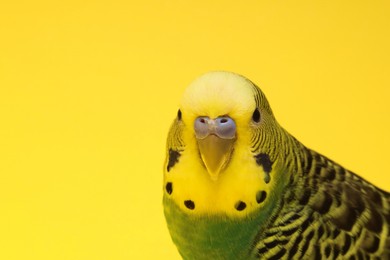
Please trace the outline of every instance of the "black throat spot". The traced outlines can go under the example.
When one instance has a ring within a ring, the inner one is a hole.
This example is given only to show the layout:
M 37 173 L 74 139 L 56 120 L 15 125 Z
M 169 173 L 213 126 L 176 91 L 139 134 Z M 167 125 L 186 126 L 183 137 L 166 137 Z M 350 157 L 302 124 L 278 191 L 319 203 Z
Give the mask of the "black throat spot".
M 167 171 L 169 172 L 172 167 L 179 161 L 179 157 L 181 156 L 180 152 L 172 149 L 169 149 L 169 156 L 168 160 Z
M 259 154 L 254 156 L 256 160 L 256 163 L 260 166 L 262 166 L 265 173 L 266 174 L 264 180 L 267 183 L 269 183 L 270 179 L 270 175 L 269 175 L 272 170 L 272 166 L 273 162 L 270 159 L 269 155 L 265 153 L 261 153 Z

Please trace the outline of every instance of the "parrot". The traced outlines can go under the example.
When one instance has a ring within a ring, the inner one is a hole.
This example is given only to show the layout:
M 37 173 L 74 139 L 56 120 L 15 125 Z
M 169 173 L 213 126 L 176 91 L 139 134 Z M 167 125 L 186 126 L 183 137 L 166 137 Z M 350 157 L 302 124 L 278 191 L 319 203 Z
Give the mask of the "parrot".
M 193 81 L 184 91 L 177 114 L 170 128 L 166 142 L 166 156 L 163 173 L 163 210 L 167 226 L 172 240 L 183 259 L 333 259 L 390 259 L 390 193 L 377 187 L 329 158 L 306 147 L 279 125 L 264 94 L 257 85 L 244 76 L 229 71 L 212 71 L 204 74 Z

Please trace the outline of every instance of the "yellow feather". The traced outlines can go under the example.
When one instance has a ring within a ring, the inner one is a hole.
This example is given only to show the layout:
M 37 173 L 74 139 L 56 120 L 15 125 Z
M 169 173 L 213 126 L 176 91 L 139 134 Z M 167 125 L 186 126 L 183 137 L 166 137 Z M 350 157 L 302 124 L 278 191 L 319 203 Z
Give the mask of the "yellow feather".
M 255 193 L 259 190 L 263 190 L 269 193 L 273 186 L 274 178 L 266 186 L 264 180 L 264 171 L 258 166 L 253 158 L 254 155 L 250 149 L 251 131 L 250 127 L 252 114 L 256 107 L 254 96 L 253 84 L 242 77 L 233 73 L 221 72 L 212 72 L 204 75 L 196 80 L 186 89 L 181 102 L 180 109 L 182 113 L 183 128 L 182 137 L 185 148 L 180 157 L 180 163 L 176 164 L 169 172 L 165 172 L 164 183 L 172 182 L 174 191 L 170 198 L 185 211 L 191 214 L 215 214 L 231 216 L 244 216 L 261 207 L 256 201 Z M 212 181 L 200 158 L 193 127 L 195 119 L 200 116 L 207 116 L 213 118 L 227 114 L 237 123 L 237 140 L 234 147 L 234 153 L 228 166 L 221 174 L 220 178 L 216 181 Z M 240 200 L 245 201 L 247 205 L 245 211 L 237 211 L 234 206 Z M 184 200 L 193 200 L 196 204 L 196 210 L 192 211 L 183 204 Z

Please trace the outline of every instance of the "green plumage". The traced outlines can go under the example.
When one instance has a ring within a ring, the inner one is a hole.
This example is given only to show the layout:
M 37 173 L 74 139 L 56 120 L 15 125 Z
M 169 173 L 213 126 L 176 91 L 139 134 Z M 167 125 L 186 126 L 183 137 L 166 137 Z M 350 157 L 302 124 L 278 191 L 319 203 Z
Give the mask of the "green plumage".
M 390 194 L 378 188 L 329 159 L 307 148 L 294 138 L 277 123 L 263 94 L 255 85 L 248 80 L 235 74 L 224 72 L 216 72 L 207 74 L 194 84 L 186 95 L 191 96 L 191 103 L 184 98 L 178 118 L 173 123 L 167 142 L 167 157 L 164 176 L 164 211 L 172 239 L 184 259 L 390 259 Z M 194 137 L 193 122 L 198 116 L 208 116 L 213 119 L 214 115 L 230 116 L 237 123 L 237 131 L 232 153 L 218 181 L 203 181 L 207 172 L 197 149 L 198 140 Z M 232 93 L 239 93 L 241 88 L 251 94 L 222 96 L 226 102 L 237 103 L 230 111 L 224 104 L 215 107 L 216 98 L 203 102 L 207 93 L 214 91 L 214 87 L 227 93 L 233 89 Z M 201 195 L 206 193 L 221 199 L 209 203 Z M 232 174 L 242 171 L 238 176 L 237 183 L 244 183 L 237 187 Z M 229 209 L 230 199 L 237 200 L 236 204 L 232 203 Z M 262 117 L 258 121 L 258 111 Z
M 206 216 L 200 217 L 187 214 L 181 211 L 179 207 L 166 197 L 164 197 L 164 211 L 169 229 L 174 242 L 178 247 L 180 254 L 186 259 L 233 259 L 257 259 L 257 253 L 252 247 L 254 241 L 258 240 L 259 230 L 265 230 L 267 224 L 271 218 L 276 205 L 270 200 L 266 206 L 260 211 L 251 214 L 242 219 L 233 219 L 226 216 Z M 282 193 L 275 192 L 275 195 Z M 280 198 L 274 198 L 275 201 Z

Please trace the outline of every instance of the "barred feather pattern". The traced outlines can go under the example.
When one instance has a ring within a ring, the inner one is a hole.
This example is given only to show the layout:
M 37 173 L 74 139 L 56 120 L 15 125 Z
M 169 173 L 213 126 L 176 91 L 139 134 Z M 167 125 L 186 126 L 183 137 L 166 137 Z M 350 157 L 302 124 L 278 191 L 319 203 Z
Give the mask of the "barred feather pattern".
M 252 134 L 248 147 L 253 155 L 252 159 L 259 165 L 273 178 L 274 188 L 263 202 L 258 215 L 262 217 L 260 225 L 252 221 L 256 226 L 251 226 L 250 230 L 257 229 L 257 235 L 254 240 L 251 231 L 249 241 L 253 241 L 249 248 L 245 247 L 242 251 L 246 255 L 251 254 L 250 258 L 277 260 L 284 259 L 390 259 L 390 193 L 381 190 L 357 175 L 322 155 L 307 148 L 281 127 L 276 121 L 267 100 L 259 88 L 252 83 L 253 94 L 256 106 L 262 116 L 260 124 L 250 123 L 248 129 Z M 177 215 L 171 214 L 176 208 L 171 208 L 168 204 L 167 217 L 172 225 L 171 229 L 180 248 L 188 253 L 188 258 L 197 260 L 201 256 L 208 260 L 210 252 L 215 259 L 229 259 L 232 247 L 228 245 L 225 249 L 217 248 L 204 248 L 203 240 L 209 240 L 215 230 L 206 229 L 209 219 L 200 217 L 190 224 L 175 223 Z M 185 129 L 179 109 L 178 115 L 171 128 L 167 142 L 167 173 L 178 162 L 181 154 L 186 148 L 183 135 Z M 204 237 L 181 234 L 202 223 Z M 172 194 L 172 183 L 167 183 L 165 196 Z M 245 236 L 246 229 L 233 229 L 239 236 Z M 228 230 L 230 223 L 223 222 L 223 227 Z M 236 245 L 238 240 L 228 240 Z M 267 177 L 266 185 L 272 184 Z M 236 225 L 244 224 L 237 220 Z M 180 230 L 183 226 L 190 228 Z M 189 258 L 196 254 L 197 258 Z M 221 242 L 226 242 L 224 236 Z M 221 246 L 213 241 L 214 245 Z M 264 210 L 267 206 L 269 210 Z
M 299 162 L 299 167 L 295 167 L 296 172 L 290 175 L 289 183 L 274 214 L 265 230 L 260 230 L 257 241 L 254 245 L 254 249 L 259 259 L 390 259 L 390 193 L 383 191 L 329 159 L 301 145 L 302 158 Z

